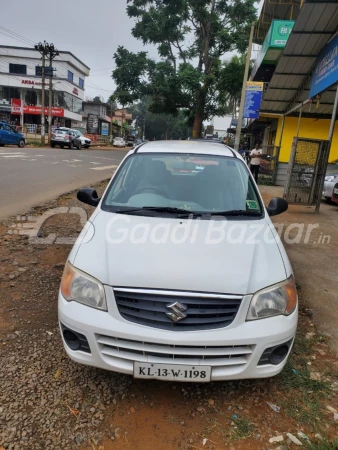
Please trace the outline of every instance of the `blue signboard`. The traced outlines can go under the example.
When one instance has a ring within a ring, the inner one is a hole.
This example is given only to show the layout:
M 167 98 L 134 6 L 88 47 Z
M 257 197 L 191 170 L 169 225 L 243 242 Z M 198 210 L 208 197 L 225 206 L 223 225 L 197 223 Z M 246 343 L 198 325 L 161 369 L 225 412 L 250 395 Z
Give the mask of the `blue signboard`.
M 244 109 L 243 118 L 255 119 L 259 118 L 259 111 L 262 99 L 264 83 L 260 82 L 247 82 Z
M 334 39 L 325 46 L 317 58 L 317 59 L 312 77 L 309 95 L 309 99 L 314 97 L 334 84 L 338 82 L 338 34 Z
M 101 135 L 105 135 L 108 136 L 109 132 L 109 124 L 107 123 L 102 123 L 101 130 Z

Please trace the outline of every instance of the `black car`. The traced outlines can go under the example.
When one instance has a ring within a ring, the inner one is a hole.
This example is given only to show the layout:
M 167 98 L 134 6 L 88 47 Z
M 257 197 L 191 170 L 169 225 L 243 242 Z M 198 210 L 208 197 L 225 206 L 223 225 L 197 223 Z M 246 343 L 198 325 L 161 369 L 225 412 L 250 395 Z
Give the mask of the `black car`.
M 70 149 L 78 148 L 76 149 L 80 150 L 82 145 L 80 139 L 75 130 L 67 128 L 56 128 L 51 137 L 51 147 L 53 148 L 57 145 L 61 147 L 62 148 L 67 147 Z

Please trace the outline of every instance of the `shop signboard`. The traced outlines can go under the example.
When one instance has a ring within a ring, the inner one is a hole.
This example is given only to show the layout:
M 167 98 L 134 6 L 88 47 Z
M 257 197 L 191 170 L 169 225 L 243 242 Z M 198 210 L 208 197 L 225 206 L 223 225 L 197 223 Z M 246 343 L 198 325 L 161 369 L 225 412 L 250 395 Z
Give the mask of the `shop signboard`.
M 108 136 L 109 132 L 109 124 L 103 122 L 101 126 L 101 135 Z
M 37 115 L 41 115 L 42 111 L 42 110 L 41 106 L 23 106 L 23 113 L 26 114 Z M 64 109 L 62 108 L 56 107 L 52 107 L 52 116 L 57 117 L 64 117 Z M 45 114 L 47 117 L 49 113 L 49 109 L 47 106 L 45 109 Z M 20 111 L 15 110 L 14 112 L 12 109 L 12 114 L 20 114 Z
M 20 99 L 13 99 L 15 98 L 11 99 L 11 113 L 14 114 L 22 114 L 23 110 L 22 105 L 22 100 Z
M 99 132 L 99 122 L 98 115 L 92 114 L 88 114 L 87 123 L 87 130 L 88 134 L 98 134 Z
M 325 46 L 317 58 L 315 66 L 312 77 L 309 95 L 309 98 L 313 98 L 331 86 L 338 82 L 338 35 Z
M 247 82 L 246 89 L 244 109 L 243 118 L 255 119 L 259 118 L 259 111 L 262 99 L 264 84 L 263 82 Z

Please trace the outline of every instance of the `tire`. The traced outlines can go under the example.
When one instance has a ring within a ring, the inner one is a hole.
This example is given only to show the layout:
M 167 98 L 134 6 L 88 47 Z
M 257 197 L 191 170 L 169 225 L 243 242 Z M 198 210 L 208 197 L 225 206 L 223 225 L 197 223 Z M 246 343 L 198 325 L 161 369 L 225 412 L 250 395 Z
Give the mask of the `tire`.
M 325 197 L 326 201 L 330 203 L 331 203 L 331 197 Z
M 51 143 L 51 148 L 55 148 L 55 144 L 53 143 Z
M 18 144 L 19 149 L 20 148 L 24 148 L 25 144 L 25 143 L 24 139 L 20 139 L 19 143 Z
M 82 146 L 81 144 L 76 147 L 78 149 L 76 150 L 81 150 Z
M 71 150 L 74 149 L 73 141 L 71 141 L 69 145 L 69 149 Z

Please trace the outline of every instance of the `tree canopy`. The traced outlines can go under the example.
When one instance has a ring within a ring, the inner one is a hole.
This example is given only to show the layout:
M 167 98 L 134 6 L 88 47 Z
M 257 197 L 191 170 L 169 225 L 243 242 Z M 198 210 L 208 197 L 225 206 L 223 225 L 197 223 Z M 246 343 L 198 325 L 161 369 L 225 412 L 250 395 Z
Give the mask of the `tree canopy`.
M 145 136 L 148 140 L 173 139 L 184 139 L 188 137 L 189 131 L 189 127 L 187 119 L 182 110 L 175 116 L 169 114 L 157 113 L 153 113 L 148 111 L 151 98 L 143 98 L 131 107 L 127 109 L 133 116 L 135 127 L 138 131 L 141 138 L 145 132 Z
M 148 57 L 147 52 L 134 53 L 123 47 L 119 47 L 114 55 L 116 67 L 112 75 L 117 87 L 113 97 L 125 107 L 146 96 L 150 98 L 149 108 L 150 112 L 176 115 L 181 109 L 185 110 L 190 124 L 193 124 L 193 137 L 199 137 L 203 121 L 215 115 L 223 115 L 228 110 L 229 93 L 224 88 L 224 83 L 228 82 L 225 72 L 230 68 L 221 59 L 225 53 L 237 50 L 241 53 L 246 52 L 250 27 L 256 17 L 255 0 L 127 0 L 127 14 L 136 21 L 132 31 L 133 36 L 145 43 L 157 46 L 158 57 L 156 61 Z

